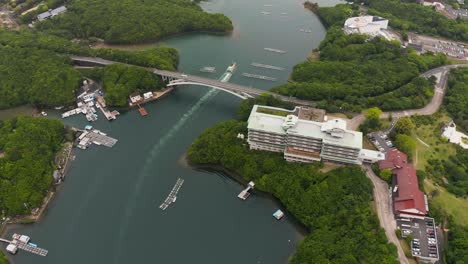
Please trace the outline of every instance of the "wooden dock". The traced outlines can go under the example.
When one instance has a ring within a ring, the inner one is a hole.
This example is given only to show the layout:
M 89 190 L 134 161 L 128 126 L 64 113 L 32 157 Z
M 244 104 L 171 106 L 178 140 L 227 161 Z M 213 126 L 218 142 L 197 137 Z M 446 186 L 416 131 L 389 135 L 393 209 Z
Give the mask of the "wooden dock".
M 173 188 L 168 196 L 165 201 L 161 204 L 159 208 L 163 210 L 167 209 L 168 206 L 173 203 L 176 198 L 178 192 L 184 182 L 184 180 L 180 178 L 178 178 Z
M 144 108 L 139 104 L 137 104 L 139 109 L 138 110 L 141 116 L 145 116 L 149 114 L 148 113 L 145 109 L 146 108 Z
M 42 256 L 46 256 L 48 254 L 48 250 L 42 248 L 31 246 L 22 242 L 15 240 L 11 243 L 14 244 L 20 249 L 24 250 L 28 252 Z M 16 241 L 16 245 L 15 243 Z
M 250 181 L 248 184 L 248 185 L 245 189 L 240 192 L 242 193 L 239 193 L 238 198 L 240 198 L 242 200 L 246 200 L 250 195 L 249 191 L 254 188 L 255 185 L 253 181 Z
M 17 240 L 10 241 L 6 239 L 0 238 L 0 241 L 3 242 L 14 245 L 19 249 L 38 255 L 42 256 L 46 256 L 48 254 L 48 250 L 27 244 Z

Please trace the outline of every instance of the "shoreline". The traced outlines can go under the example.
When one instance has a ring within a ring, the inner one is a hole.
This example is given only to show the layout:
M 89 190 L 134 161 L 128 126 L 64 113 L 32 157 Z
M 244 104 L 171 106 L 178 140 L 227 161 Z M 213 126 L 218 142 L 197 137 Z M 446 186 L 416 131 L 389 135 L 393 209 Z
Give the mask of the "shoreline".
M 88 46 L 92 49 L 109 49 L 130 50 L 140 50 L 137 48 L 141 47 L 143 51 L 150 48 L 161 47 L 167 47 L 167 45 L 163 42 L 171 38 L 187 35 L 198 34 L 207 34 L 217 36 L 226 36 L 234 34 L 234 28 L 227 31 L 221 32 L 217 32 L 204 30 L 196 31 L 180 32 L 167 35 L 158 39 L 148 40 L 136 43 L 109 43 L 102 39 L 95 44 L 91 44 Z
M 32 213 L 28 215 L 24 215 L 17 218 L 11 219 L 3 224 L 0 228 L 0 237 L 4 236 L 11 226 L 19 225 L 32 224 L 39 222 L 43 217 L 45 212 L 48 208 L 50 203 L 61 188 L 61 184 L 64 180 L 66 174 L 69 170 L 72 158 L 73 158 L 73 142 L 65 142 L 64 147 L 59 150 L 62 151 L 68 147 L 69 147 L 65 164 L 61 170 L 61 175 L 59 183 L 52 183 L 43 200 L 42 204 L 37 208 L 38 210 L 36 214 Z
M 202 165 L 191 162 L 186 152 L 183 156 L 181 159 L 184 159 L 187 166 L 194 170 L 199 171 L 212 172 L 217 173 L 221 173 L 245 187 L 249 181 L 243 178 L 241 175 L 227 169 L 224 166 L 216 164 L 206 164 Z M 294 216 L 285 206 L 282 202 L 271 193 L 259 190 L 256 188 L 250 191 L 261 197 L 269 199 L 278 204 L 278 207 L 289 216 L 288 219 L 298 231 L 300 234 L 300 240 L 304 239 L 308 235 L 312 232 Z

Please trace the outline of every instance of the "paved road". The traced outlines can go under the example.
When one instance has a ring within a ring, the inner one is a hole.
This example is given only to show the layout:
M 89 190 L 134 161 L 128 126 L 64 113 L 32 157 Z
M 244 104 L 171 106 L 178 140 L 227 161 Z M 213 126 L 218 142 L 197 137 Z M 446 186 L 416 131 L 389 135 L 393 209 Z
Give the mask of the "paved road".
M 227 82 L 221 82 L 221 81 L 208 78 L 185 74 L 184 73 L 162 70 L 154 68 L 144 68 L 158 75 L 183 80 L 183 82 L 193 83 L 197 84 L 204 85 L 214 88 L 218 88 L 236 93 L 243 95 L 247 94 L 253 96 L 258 96 L 261 94 L 269 94 L 281 100 L 286 102 L 290 102 L 296 105 L 313 106 L 316 104 L 312 101 L 302 100 L 294 97 L 290 97 L 281 95 L 268 91 Z M 114 61 L 93 57 L 71 56 L 70 57 L 73 61 L 104 66 L 107 65 L 119 63 Z
M 468 64 L 455 64 L 453 65 L 448 65 L 439 67 L 428 71 L 420 75 L 422 77 L 428 78 L 432 76 L 439 76 L 434 88 L 434 95 L 430 103 L 424 107 L 419 109 L 413 109 L 401 111 L 396 111 L 384 112 L 380 117 L 381 119 L 386 118 L 390 115 L 394 118 L 398 118 L 407 116 L 411 116 L 416 114 L 421 115 L 431 115 L 435 113 L 439 108 L 442 103 L 444 97 L 447 84 L 448 75 L 450 70 L 459 67 L 467 67 Z M 348 123 L 348 129 L 356 130 L 364 121 L 366 117 L 362 114 L 360 114 L 351 119 Z
M 362 166 L 366 173 L 366 175 L 372 182 L 374 187 L 373 190 L 373 194 L 378 213 L 378 217 L 381 225 L 384 229 L 387 237 L 391 243 L 393 243 L 397 247 L 398 257 L 401 264 L 409 264 L 408 259 L 407 259 L 395 233 L 396 226 L 396 222 L 391 207 L 389 192 L 389 188 L 388 184 L 376 176 L 372 170 L 369 165 L 362 165 Z

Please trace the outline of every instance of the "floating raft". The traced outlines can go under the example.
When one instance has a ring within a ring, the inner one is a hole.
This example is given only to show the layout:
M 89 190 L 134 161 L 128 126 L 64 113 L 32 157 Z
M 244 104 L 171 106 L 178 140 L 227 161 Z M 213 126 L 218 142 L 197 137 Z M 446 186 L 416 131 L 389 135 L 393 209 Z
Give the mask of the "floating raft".
M 286 69 L 284 68 L 271 65 L 262 64 L 253 62 L 254 63 L 251 63 L 252 66 L 257 67 L 263 68 L 276 70 L 280 70 L 281 71 Z
M 246 77 L 259 79 L 271 81 L 276 81 L 277 79 L 277 78 L 266 76 L 254 74 L 246 73 L 242 73 L 242 75 Z
M 199 70 L 202 72 L 214 73 L 216 72 L 216 68 L 214 67 L 207 66 L 202 68 Z
M 269 48 L 264 48 L 264 50 L 274 52 L 283 54 L 287 52 L 286 51 L 277 49 Z
M 167 207 L 176 200 L 177 194 L 182 185 L 184 181 L 183 179 L 179 178 L 178 178 L 172 190 L 164 202 L 161 204 L 159 208 L 163 210 L 167 209 Z

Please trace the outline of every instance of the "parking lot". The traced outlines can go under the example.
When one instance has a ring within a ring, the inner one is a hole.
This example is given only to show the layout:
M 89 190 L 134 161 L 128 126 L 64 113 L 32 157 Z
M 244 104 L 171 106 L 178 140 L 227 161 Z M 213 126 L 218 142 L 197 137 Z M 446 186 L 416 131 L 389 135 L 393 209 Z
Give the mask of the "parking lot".
M 439 251 L 440 245 L 438 241 L 435 223 L 433 218 L 416 219 L 412 219 L 401 217 L 397 219 L 397 225 L 400 229 L 404 238 L 410 235 L 414 238 L 411 243 L 411 252 L 413 257 L 417 257 L 423 260 L 425 260 L 433 263 L 439 260 Z
M 370 133 L 368 135 L 369 139 L 380 152 L 386 152 L 394 147 L 392 142 L 391 141 L 388 137 L 389 132 L 388 130 L 383 132 L 381 131 Z
M 450 6 L 446 6 L 445 12 L 446 12 L 449 18 L 454 19 L 459 18 L 463 19 L 467 19 L 468 17 L 468 9 L 461 8 L 459 9 L 455 9 Z
M 465 44 L 461 43 L 444 40 L 431 37 L 427 36 L 422 36 L 411 33 L 408 34 L 409 42 L 414 45 L 421 46 L 422 48 L 422 52 L 429 51 L 436 53 L 443 53 L 451 57 L 461 59 L 468 59 L 468 49 L 465 49 Z

